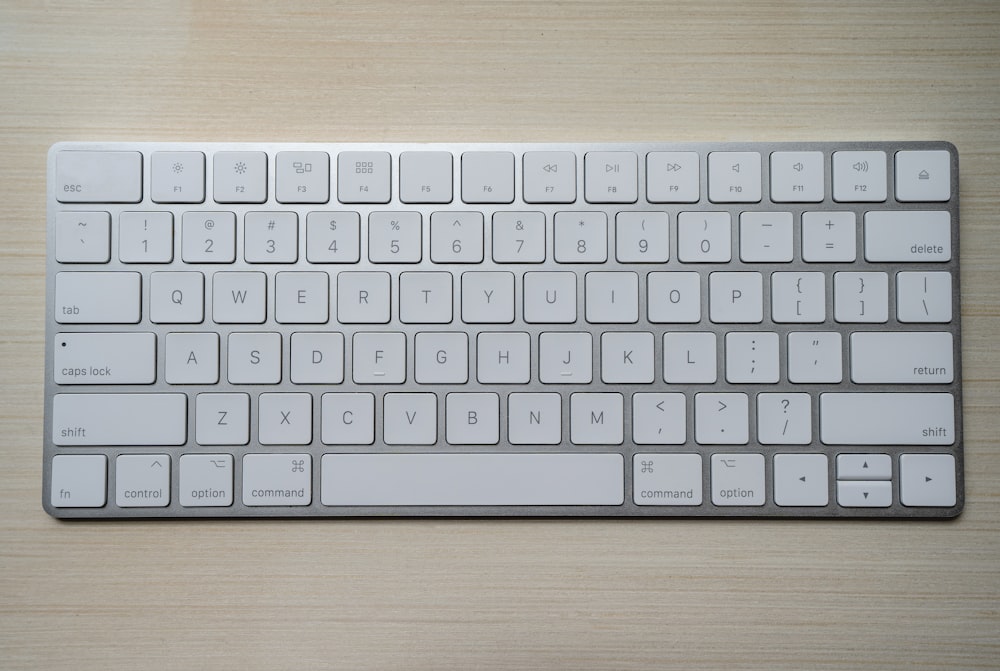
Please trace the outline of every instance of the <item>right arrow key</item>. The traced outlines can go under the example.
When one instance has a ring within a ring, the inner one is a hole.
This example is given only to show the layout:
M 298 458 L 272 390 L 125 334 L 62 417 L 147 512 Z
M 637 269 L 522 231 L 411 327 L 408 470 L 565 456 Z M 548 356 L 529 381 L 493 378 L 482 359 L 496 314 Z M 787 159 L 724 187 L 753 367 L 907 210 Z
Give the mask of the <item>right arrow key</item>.
M 900 501 L 906 507 L 950 507 L 956 505 L 956 477 L 954 456 L 949 454 L 905 454 L 900 457 Z

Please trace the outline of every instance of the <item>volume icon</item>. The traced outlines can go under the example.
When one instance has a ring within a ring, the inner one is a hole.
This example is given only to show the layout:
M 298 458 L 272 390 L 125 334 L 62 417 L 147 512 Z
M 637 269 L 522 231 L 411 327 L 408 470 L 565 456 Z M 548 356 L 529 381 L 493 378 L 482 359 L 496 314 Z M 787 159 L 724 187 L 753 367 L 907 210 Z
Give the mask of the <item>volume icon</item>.
M 802 162 L 798 162 L 792 165 L 793 169 L 798 172 L 802 172 L 804 170 L 804 166 Z
M 858 161 L 851 166 L 855 171 L 867 173 L 869 170 L 869 163 L 866 161 Z

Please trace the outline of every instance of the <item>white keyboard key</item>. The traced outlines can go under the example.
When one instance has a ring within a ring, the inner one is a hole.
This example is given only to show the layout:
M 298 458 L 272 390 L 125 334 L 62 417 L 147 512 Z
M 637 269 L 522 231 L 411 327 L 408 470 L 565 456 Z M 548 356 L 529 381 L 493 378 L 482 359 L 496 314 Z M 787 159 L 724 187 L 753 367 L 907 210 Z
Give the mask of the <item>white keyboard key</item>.
M 635 152 L 587 152 L 585 156 L 585 198 L 588 203 L 634 203 L 637 199 L 637 158 Z
M 258 440 L 261 445 L 308 445 L 312 440 L 312 395 L 307 393 L 263 393 L 258 398 Z
M 897 273 L 896 280 L 897 319 L 901 322 L 917 323 L 922 322 L 943 323 L 952 321 L 952 273 L 944 271 L 922 272 L 905 271 Z
M 216 384 L 219 380 L 219 333 L 181 333 L 173 332 L 167 334 L 165 340 L 165 380 L 170 384 Z
M 726 380 L 731 383 L 777 383 L 779 379 L 779 340 L 777 332 L 748 332 L 731 332 L 726 335 Z
M 59 211 L 56 216 L 55 257 L 59 263 L 107 263 L 110 259 L 111 218 L 109 212 L 81 212 Z
M 523 153 L 523 198 L 526 203 L 573 203 L 576 199 L 576 155 L 572 152 L 533 151 Z
M 173 215 L 169 212 L 122 212 L 119 216 L 119 244 L 118 248 L 119 260 L 124 263 L 170 263 L 173 259 L 174 240 L 173 227 Z
M 182 258 L 185 263 L 234 263 L 236 256 L 236 221 L 235 214 L 231 212 L 184 212 L 182 220 Z
M 111 323 L 134 324 L 140 321 L 140 274 L 133 272 L 61 272 L 56 274 L 55 283 L 54 318 L 57 323 L 89 323 L 94 324 Z
M 359 332 L 354 334 L 352 345 L 353 354 L 352 369 L 354 383 L 361 384 L 402 384 L 406 379 L 406 336 L 402 333 L 365 333 Z
M 774 503 L 779 506 L 822 507 L 829 504 L 828 462 L 826 454 L 775 454 L 773 463 Z
M 944 150 L 930 150 L 914 151 L 908 150 L 895 153 L 895 188 L 896 200 L 902 202 L 943 202 L 951 199 L 951 154 Z
M 802 259 L 807 262 L 854 262 L 857 256 L 856 242 L 857 238 L 856 218 L 854 212 L 803 212 L 802 217 Z
M 955 379 L 953 334 L 946 332 L 913 332 L 894 331 L 890 332 L 855 332 L 850 335 L 851 355 L 851 380 L 860 384 L 879 384 L 883 383 L 920 384 L 950 383 Z
M 53 457 L 50 484 L 50 505 L 56 508 L 101 508 L 107 503 L 107 458 L 103 455 L 58 455 Z
M 339 272 L 337 276 L 337 320 L 343 324 L 364 323 L 388 323 L 390 319 L 390 274 L 383 272 Z
M 281 358 L 282 336 L 278 333 L 230 333 L 228 340 L 228 361 L 227 365 L 228 379 L 231 384 L 278 384 L 281 380 L 282 356 Z
M 902 454 L 899 459 L 900 477 L 900 501 L 905 507 L 950 507 L 956 505 L 956 467 L 955 456 L 948 454 Z
M 515 313 L 514 300 L 514 274 L 507 272 L 464 272 L 461 279 L 462 321 L 468 324 L 481 323 L 513 323 Z
M 624 439 L 623 396 L 617 393 L 573 393 L 570 397 L 570 442 L 579 445 L 621 445 Z
M 834 274 L 834 316 L 837 322 L 862 323 L 885 323 L 888 319 L 888 274 L 879 272 L 839 272 Z
M 151 153 L 151 199 L 158 203 L 200 203 L 205 201 L 205 155 L 201 152 L 192 151 L 174 152 L 159 151 Z
M 511 393 L 508 397 L 507 417 L 508 421 L 508 442 L 517 445 L 558 445 L 561 440 L 561 412 L 562 396 L 555 393 Z
M 370 152 L 347 151 L 339 153 L 337 170 L 338 182 L 338 200 L 343 203 L 389 203 L 391 195 L 391 155 L 387 152 Z
M 636 505 L 651 506 L 699 506 L 703 503 L 702 482 L 702 456 L 698 454 L 654 454 L 636 453 L 633 459 L 633 501 Z
M 480 383 L 489 384 L 527 384 L 530 380 L 531 361 L 530 352 L 530 337 L 528 333 L 495 332 L 497 333 L 479 333 L 477 340 L 477 378 Z
M 634 323 L 638 321 L 639 314 L 638 275 L 633 272 L 590 272 L 586 274 L 585 287 L 586 320 L 591 323 Z
M 757 425 L 758 441 L 765 445 L 807 445 L 812 441 L 811 396 L 805 393 L 759 393 L 757 397 Z
M 726 263 L 732 260 L 732 226 L 731 215 L 727 212 L 681 212 L 678 216 L 678 259 L 684 263 Z
M 881 202 L 887 199 L 887 175 L 886 154 L 882 151 L 838 151 L 833 153 L 833 198 L 839 202 Z
M 540 212 L 495 212 L 492 221 L 492 256 L 495 263 L 542 263 L 546 257 L 546 236 L 545 215 Z
M 422 221 L 420 212 L 373 212 L 369 215 L 368 228 L 368 244 L 369 260 L 373 263 L 418 263 L 422 258 Z
M 544 272 L 528 272 L 524 274 L 524 288 L 523 297 L 524 321 L 528 323 L 574 323 L 577 318 L 577 272 L 562 272 L 546 271 Z
M 695 152 L 648 152 L 646 160 L 646 190 L 647 200 L 652 203 L 694 203 L 700 199 L 699 155 Z
M 430 393 L 388 393 L 383 398 L 383 441 L 388 445 L 434 445 L 437 441 L 437 395 Z
M 242 470 L 242 499 L 245 506 L 301 506 L 310 505 L 312 498 L 312 489 L 311 457 L 308 453 L 290 454 L 248 454 L 243 457 Z
M 453 318 L 453 277 L 451 272 L 405 272 L 400 274 L 399 320 L 404 323 L 428 323 L 443 324 L 450 323 Z
M 468 335 L 464 333 L 447 333 L 427 332 L 416 334 L 415 339 L 414 374 L 416 382 L 423 384 L 465 384 L 469 380 L 468 365 Z
M 616 259 L 622 263 L 666 263 L 669 258 L 669 234 L 668 217 L 665 212 L 619 212 L 616 217 Z
M 824 198 L 825 183 L 824 154 L 818 151 L 802 151 L 800 152 L 773 152 L 770 156 L 770 179 L 771 199 L 775 202 L 821 202 Z
M 949 393 L 856 393 L 820 393 L 820 436 L 823 443 L 830 445 L 952 445 L 955 440 L 955 398 Z
M 793 332 L 788 334 L 788 378 L 791 383 L 839 383 L 843 380 L 842 339 L 841 334 L 834 332 Z
M 197 395 L 196 404 L 196 440 L 199 445 L 244 445 L 249 442 L 250 430 L 250 398 L 248 394 L 240 393 L 202 393 Z
M 700 444 L 746 444 L 749 439 L 749 422 L 748 395 L 741 393 L 696 393 L 695 398 L 695 441 Z
M 321 440 L 325 445 L 371 445 L 374 441 L 374 395 L 369 393 L 327 393 L 322 395 Z
M 151 394 L 54 394 L 52 410 L 52 435 L 54 444 L 67 446 L 90 445 L 110 446 L 183 445 L 186 440 L 187 414 L 187 400 L 184 394 L 165 393 Z
M 710 201 L 718 203 L 738 202 L 743 203 L 753 203 L 761 201 L 761 155 L 756 152 L 711 152 L 708 156 L 708 184 Z
M 686 441 L 686 401 L 683 393 L 635 393 L 632 398 L 632 440 L 637 444 L 659 445 L 682 444 Z
M 494 444 L 499 443 L 499 395 L 491 393 L 448 393 L 446 399 L 446 439 L 450 445 L 471 445 Z
M 233 504 L 233 456 L 229 454 L 185 454 L 179 458 L 179 502 L 182 507 L 227 507 Z
M 266 274 L 262 272 L 216 272 L 213 277 L 213 320 L 218 324 L 235 323 L 264 323 L 266 316 Z
M 213 158 L 213 178 L 214 200 L 219 203 L 264 203 L 267 199 L 267 168 L 268 158 L 266 153 L 254 151 L 234 151 L 230 152 L 216 152 Z
M 856 454 L 838 454 L 837 459 L 837 478 L 843 480 L 890 480 L 892 476 L 892 458 L 887 454 L 873 454 L 860 453 Z
M 547 332 L 539 335 L 539 378 L 542 383 L 551 384 L 590 384 L 593 374 L 592 353 L 592 337 L 591 333 Z
M 651 272 L 647 276 L 648 321 L 655 323 L 698 323 L 701 317 L 701 278 L 698 272 Z
M 399 153 L 399 178 L 400 200 L 405 203 L 450 203 L 453 198 L 453 158 L 450 152 L 428 151 L 412 151 Z
M 129 454 L 116 457 L 116 505 L 120 507 L 167 507 L 170 502 L 170 457 L 166 454 Z
M 740 216 L 740 259 L 745 262 L 791 262 L 793 258 L 793 218 L 790 212 L 743 212 Z
M 53 377 L 56 384 L 76 385 L 97 384 L 152 384 L 156 377 L 156 337 L 154 333 L 138 332 L 114 333 L 86 333 L 58 333 L 54 340 L 53 363 Z
M 306 256 L 309 263 L 357 263 L 360 258 L 360 218 L 358 212 L 324 212 L 314 211 L 307 214 Z
M 765 460 L 762 454 L 735 453 L 723 454 L 712 454 L 711 461 L 711 479 L 712 503 L 717 506 L 763 506 L 765 502 Z
M 874 211 L 865 213 L 864 224 L 865 257 L 867 261 L 944 262 L 951 259 L 951 219 L 948 211 Z
M 606 383 L 643 383 L 648 384 L 654 382 L 654 337 L 652 333 L 644 332 L 608 332 L 601 335 L 601 380 Z
M 327 203 L 330 199 L 330 161 L 328 153 L 311 151 L 286 151 L 275 154 L 275 192 L 276 200 L 281 203 Z
M 514 155 L 509 152 L 472 151 L 463 153 L 461 158 L 462 174 L 462 200 L 466 203 L 512 203 L 514 198 Z
M 771 275 L 771 308 L 772 320 L 777 323 L 820 323 L 826 320 L 826 303 L 825 274 L 820 272 L 776 272 Z
M 279 323 L 306 324 L 325 324 L 329 318 L 329 301 L 328 274 L 324 272 L 280 272 L 275 275 L 275 320 Z
M 712 272 L 709 278 L 709 298 L 710 318 L 713 323 L 758 323 L 763 320 L 762 277 L 761 273 L 751 272 Z
M 482 263 L 484 255 L 484 231 L 483 214 L 479 212 L 436 212 L 431 214 L 431 260 L 435 263 Z
M 247 212 L 244 221 L 244 258 L 249 263 L 294 263 L 298 258 L 298 224 L 296 212 Z
M 837 481 L 837 493 L 838 505 L 842 507 L 890 507 L 892 503 L 892 483 L 884 481 Z
M 663 335 L 663 374 L 665 382 L 673 384 L 704 383 L 714 383 L 717 379 L 717 341 L 715 333 L 684 332 L 668 332 Z
M 150 274 L 150 321 L 154 323 L 201 323 L 204 318 L 204 275 L 199 272 L 155 272 Z
M 64 203 L 139 203 L 142 199 L 142 153 L 133 151 L 103 151 L 63 150 L 57 152 L 53 190 L 58 201 Z
M 299 332 L 292 334 L 290 342 L 290 377 L 292 382 L 298 384 L 341 384 L 344 380 L 344 333 L 310 332 Z
M 584 212 L 556 212 L 554 219 L 554 258 L 559 263 L 605 263 L 608 257 L 608 232 L 607 215 L 602 212 Z
M 507 454 L 324 454 L 322 460 L 322 504 L 329 506 L 515 506 L 521 505 L 554 506 L 590 505 L 620 506 L 624 499 L 623 457 L 619 454 Z

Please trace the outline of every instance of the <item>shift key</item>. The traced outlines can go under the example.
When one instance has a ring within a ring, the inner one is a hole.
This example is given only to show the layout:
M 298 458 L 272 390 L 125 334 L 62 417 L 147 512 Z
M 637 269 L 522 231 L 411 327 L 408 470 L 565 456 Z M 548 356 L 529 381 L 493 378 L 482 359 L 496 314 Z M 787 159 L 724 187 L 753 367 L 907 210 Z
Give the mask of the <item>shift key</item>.
M 141 274 L 134 272 L 62 272 L 56 274 L 54 316 L 57 323 L 85 323 L 96 324 L 111 323 L 134 324 L 139 322 L 141 313 Z
M 54 394 L 52 409 L 52 438 L 54 445 L 79 446 L 93 445 L 106 446 L 182 445 L 186 442 L 187 408 L 186 395 L 177 393 L 143 394 L 80 394 Z

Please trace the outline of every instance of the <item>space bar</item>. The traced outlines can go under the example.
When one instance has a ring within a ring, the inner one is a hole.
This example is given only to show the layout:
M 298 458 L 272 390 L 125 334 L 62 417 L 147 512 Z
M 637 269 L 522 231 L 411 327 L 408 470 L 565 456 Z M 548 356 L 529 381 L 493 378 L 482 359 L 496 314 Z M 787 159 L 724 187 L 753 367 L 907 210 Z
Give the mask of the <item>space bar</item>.
M 322 457 L 321 502 L 328 506 L 535 506 L 622 505 L 624 500 L 624 460 L 621 454 L 591 453 L 526 454 L 496 453 L 430 454 L 383 453 L 379 454 L 326 454 Z

